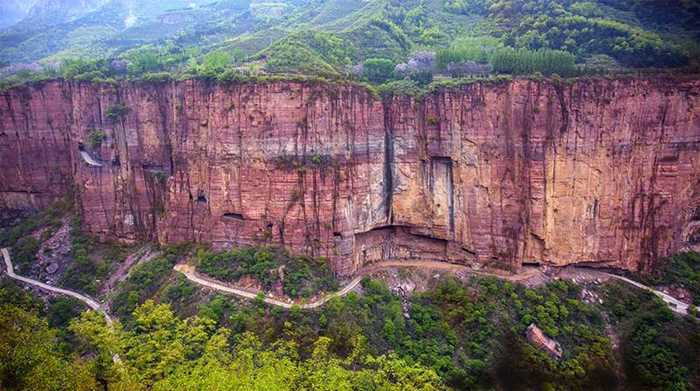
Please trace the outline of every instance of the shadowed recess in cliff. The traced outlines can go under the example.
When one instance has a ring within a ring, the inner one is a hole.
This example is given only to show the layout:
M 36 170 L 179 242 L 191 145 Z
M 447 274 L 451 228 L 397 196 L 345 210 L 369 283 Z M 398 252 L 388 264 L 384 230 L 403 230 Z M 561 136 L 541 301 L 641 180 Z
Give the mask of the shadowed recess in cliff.
M 5 91 L 0 111 L 0 205 L 35 207 L 75 187 L 87 230 L 102 237 L 130 241 L 153 237 L 164 243 L 197 241 L 229 246 L 264 243 L 328 257 L 339 275 L 351 275 L 366 262 L 386 256 L 517 267 L 526 261 L 552 265 L 582 263 L 636 270 L 642 260 L 663 257 L 696 240 L 697 231 L 688 225 L 699 200 L 691 185 L 700 174 L 700 81 L 663 79 L 588 80 L 570 83 L 524 80 L 474 84 L 439 90 L 420 99 L 405 97 L 378 99 L 358 86 L 286 82 L 222 84 L 188 81 L 165 83 L 123 83 L 117 86 L 55 81 Z M 70 149 L 96 125 L 109 135 L 114 147 L 103 146 L 100 151 L 115 164 L 92 171 L 88 155 Z M 115 120 L 102 121 L 104 107 L 112 107 Z

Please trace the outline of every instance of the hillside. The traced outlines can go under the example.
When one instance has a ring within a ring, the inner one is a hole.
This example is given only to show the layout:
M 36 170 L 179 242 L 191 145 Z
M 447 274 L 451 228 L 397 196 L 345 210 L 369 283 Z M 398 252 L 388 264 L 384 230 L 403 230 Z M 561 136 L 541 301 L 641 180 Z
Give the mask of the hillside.
M 0 391 L 251 391 L 512 391 L 700 391 L 700 1 L 687 0 L 0 0 Z
M 446 49 L 465 39 L 476 39 L 481 47 L 509 46 L 514 48 L 563 50 L 574 54 L 576 63 L 617 68 L 662 67 L 682 67 L 697 63 L 700 9 L 694 2 L 680 2 L 662 7 L 642 0 L 576 2 L 572 1 L 430 0 L 393 1 L 389 0 L 304 0 L 273 3 L 244 0 L 140 2 L 128 0 L 44 1 L 35 2 L 21 21 L 0 31 L 0 59 L 9 64 L 38 62 L 47 66 L 71 58 L 97 59 L 126 58 L 136 49 L 154 48 L 160 56 L 175 57 L 165 68 L 182 68 L 213 51 L 223 52 L 230 56 L 234 64 L 249 69 L 259 69 L 262 54 L 274 63 L 265 70 L 303 73 L 344 74 L 351 65 L 360 64 L 371 58 L 385 58 L 396 64 L 408 61 L 416 52 Z M 321 33 L 331 41 L 320 46 L 314 37 Z M 8 15 L 19 12 L 8 3 Z M 345 51 L 341 57 L 332 56 L 336 50 Z M 296 59 L 289 51 L 304 54 Z M 314 65 L 310 67 L 303 62 L 309 58 Z M 473 60 L 468 56 L 457 62 Z

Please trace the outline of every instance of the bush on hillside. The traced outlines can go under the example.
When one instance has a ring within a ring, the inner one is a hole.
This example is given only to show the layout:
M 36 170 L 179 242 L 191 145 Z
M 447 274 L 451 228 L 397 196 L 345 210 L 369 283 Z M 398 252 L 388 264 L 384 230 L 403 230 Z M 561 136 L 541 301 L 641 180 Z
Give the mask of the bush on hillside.
M 394 64 L 391 60 L 383 58 L 370 58 L 364 62 L 363 67 L 364 76 L 372 83 L 379 84 L 385 82 L 393 77 Z

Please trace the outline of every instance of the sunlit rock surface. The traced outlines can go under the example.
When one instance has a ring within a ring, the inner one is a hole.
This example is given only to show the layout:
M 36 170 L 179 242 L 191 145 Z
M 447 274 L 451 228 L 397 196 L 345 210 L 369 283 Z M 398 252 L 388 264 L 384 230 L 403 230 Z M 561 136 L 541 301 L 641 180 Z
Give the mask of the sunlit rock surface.
M 201 241 L 224 247 L 234 244 L 273 243 L 296 251 L 329 258 L 338 274 L 349 275 L 365 264 L 388 258 L 426 259 L 515 268 L 526 262 L 559 265 L 578 263 L 635 270 L 652 268 L 658 259 L 700 239 L 700 82 L 665 79 L 589 80 L 566 84 L 520 80 L 490 84 L 476 83 L 430 94 L 420 101 L 406 97 L 380 100 L 358 86 L 289 82 L 220 85 L 203 82 L 97 84 L 59 81 L 11 89 L 0 94 L 0 209 L 38 208 L 67 193 L 74 195 L 88 231 L 105 238 L 126 240 Z M 97 128 L 108 136 L 99 146 L 89 146 L 89 136 Z M 118 104 L 129 109 L 125 115 L 114 115 Z M 81 148 L 102 166 L 87 163 Z

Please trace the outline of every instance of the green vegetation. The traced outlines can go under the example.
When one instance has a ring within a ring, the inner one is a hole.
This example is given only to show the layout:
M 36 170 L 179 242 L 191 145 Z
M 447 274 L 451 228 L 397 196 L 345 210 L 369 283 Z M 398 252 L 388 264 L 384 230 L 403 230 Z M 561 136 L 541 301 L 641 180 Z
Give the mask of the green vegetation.
M 540 389 L 555 383 L 577 385 L 596 383 L 592 369 L 609 365 L 612 358 L 610 345 L 602 330 L 602 323 L 592 308 L 577 300 L 578 287 L 560 282 L 541 289 L 533 290 L 486 278 L 468 286 L 454 280 L 446 280 L 436 290 L 412 297 L 408 317 L 404 317 L 400 300 L 379 283 L 368 281 L 363 282 L 364 296 L 335 301 L 323 310 L 320 324 L 326 324 L 326 334 L 336 342 L 335 348 L 342 352 L 349 349 L 342 343 L 357 333 L 363 333 L 373 347 L 381 351 L 385 349 L 397 351 L 402 357 L 413 358 L 424 365 L 433 367 L 450 386 L 460 389 L 488 388 L 508 379 L 495 376 L 491 371 L 496 368 L 505 372 L 513 371 L 517 365 L 529 365 L 538 375 L 531 386 Z M 561 342 L 566 353 L 564 361 L 558 361 L 537 350 L 525 345 L 520 336 L 517 341 L 527 352 L 519 362 L 509 360 L 499 361 L 498 351 L 504 347 L 499 343 L 514 333 L 521 336 L 530 323 L 535 323 Z
M 578 2 L 574 1 L 547 1 L 475 0 L 456 2 L 464 6 L 452 8 L 457 12 L 465 10 L 482 13 L 496 24 L 495 32 L 502 35 L 502 43 L 518 48 L 538 49 L 543 48 L 569 51 L 580 59 L 596 54 L 605 54 L 611 56 L 625 65 L 633 67 L 666 67 L 681 66 L 687 63 L 690 54 L 684 46 L 685 37 L 655 31 L 659 24 L 670 24 L 683 25 L 688 21 L 672 20 L 672 14 L 699 15 L 697 7 L 679 2 L 663 8 L 652 3 L 636 0 L 629 0 L 616 2 L 604 1 Z M 658 13 L 649 12 L 652 8 Z
M 16 272 L 22 274 L 29 274 L 33 265 L 42 242 L 48 239 L 60 228 L 63 223 L 62 219 L 71 208 L 69 201 L 65 200 L 61 200 L 53 203 L 52 205 L 40 212 L 34 212 L 17 220 L 6 227 L 0 228 L 0 247 L 10 247 Z
M 467 75 L 486 74 L 493 72 L 501 74 L 524 75 L 542 74 L 547 75 L 557 74 L 565 77 L 580 74 L 576 64 L 576 57 L 572 54 L 563 50 L 540 49 L 533 50 L 524 48 L 517 49 L 502 46 L 496 39 L 485 37 L 479 38 L 465 38 L 457 41 L 448 48 L 436 51 L 436 59 L 438 68 L 454 75 Z M 601 69 L 599 66 L 594 69 Z
M 106 279 L 117 264 L 122 262 L 126 256 L 126 248 L 117 245 L 106 243 L 98 243 L 92 238 L 84 234 L 81 229 L 81 218 L 76 216 L 72 218 L 70 230 L 71 244 L 71 255 L 72 261 L 69 265 L 60 282 L 63 286 L 92 295 L 96 294 L 100 283 Z
M 115 122 L 121 120 L 129 113 L 130 109 L 122 103 L 117 103 L 108 107 L 105 113 L 106 117 Z
M 700 366 L 697 365 L 700 352 L 700 323 L 688 319 L 676 318 L 667 306 L 657 297 L 649 292 L 634 291 L 618 283 L 607 286 L 605 293 L 606 308 L 609 308 L 615 322 L 614 326 L 622 338 L 623 367 L 631 389 L 648 389 L 685 390 L 696 389 L 700 383 Z
M 100 129 L 92 129 L 88 132 L 86 141 L 89 147 L 93 149 L 99 148 L 106 137 L 106 133 Z
M 470 61 L 475 63 L 484 64 L 489 63 L 494 50 L 502 45 L 497 39 L 490 37 L 463 37 L 453 42 L 448 48 L 436 50 L 436 59 L 438 68 L 442 70 L 446 70 L 450 64 L 456 64 L 465 63 Z
M 45 228 L 48 233 L 55 232 L 62 224 L 62 218 L 71 208 L 71 202 L 68 200 L 62 200 L 54 203 L 40 212 L 33 213 L 19 220 L 14 224 L 10 224 L 9 226 L 0 228 L 0 247 L 14 247 L 21 239 L 26 238 L 31 234 L 41 228 Z M 46 233 L 41 236 L 51 236 Z
M 561 76 L 571 76 L 576 74 L 575 58 L 573 54 L 558 50 L 541 49 L 535 50 L 506 48 L 498 48 L 493 54 L 491 58 L 491 63 L 493 71 L 499 73 L 518 75 L 528 75 L 538 73 L 546 75 L 557 74 Z
M 296 1 L 284 4 L 237 2 L 219 0 L 175 11 L 143 4 L 133 10 L 146 9 L 133 27 L 123 31 L 124 11 L 107 6 L 69 23 L 22 25 L 0 33 L 0 55 L 11 66 L 0 70 L 0 88 L 57 78 L 111 83 L 119 79 L 161 82 L 194 77 L 225 82 L 238 82 L 264 79 L 270 75 L 301 75 L 382 83 L 409 78 L 424 86 L 435 76 L 482 77 L 495 73 L 522 75 L 540 74 L 567 76 L 632 72 L 638 69 L 667 69 L 685 73 L 698 72 L 700 47 L 697 43 L 700 15 L 700 7 L 686 0 L 662 6 L 646 0 L 541 1 L 485 0 L 388 0 L 348 1 L 330 0 Z M 414 72 L 412 60 L 416 53 L 434 53 L 438 67 Z M 404 65 L 408 65 L 408 73 L 394 72 Z M 398 65 L 396 69 L 388 69 L 388 61 Z
M 112 301 L 112 309 L 114 313 L 123 318 L 128 318 L 136 307 L 155 295 L 172 272 L 172 268 L 176 263 L 189 249 L 189 245 L 183 243 L 182 245 L 166 247 L 162 250 L 162 256 L 136 266 L 130 271 L 128 278 L 118 286 L 116 295 Z M 174 300 L 179 297 L 173 296 Z
M 700 306 L 700 254 L 692 252 L 687 253 L 681 253 L 673 256 L 667 259 L 663 262 L 661 267 L 649 276 L 640 276 L 642 280 L 649 284 L 656 285 L 677 286 L 686 289 L 692 294 L 693 302 L 696 306 Z
M 282 250 L 262 247 L 248 247 L 232 249 L 226 252 L 216 253 L 200 250 L 197 255 L 198 271 L 217 279 L 228 282 L 235 282 L 245 276 L 251 277 L 260 283 L 265 290 L 272 290 L 276 284 L 280 284 L 284 293 L 290 297 L 295 298 L 303 297 L 307 298 L 321 291 L 332 291 L 337 289 L 337 283 L 334 279 L 327 261 L 323 258 L 315 259 L 304 256 L 292 256 Z
M 369 81 L 376 84 L 380 84 L 392 78 L 395 64 L 391 60 L 380 58 L 370 58 L 363 63 L 363 74 Z
M 354 55 L 354 48 L 351 42 L 344 40 L 333 34 L 321 32 L 303 32 L 298 34 L 294 34 L 278 41 L 256 56 L 265 61 L 265 69 L 274 73 L 299 73 L 334 77 L 339 75 L 345 66 L 349 65 Z
M 54 342 L 56 338 L 56 330 L 49 328 L 45 319 L 39 318 L 35 312 L 26 310 L 12 305 L 1 305 L 0 310 L 0 388 L 8 390 L 89 390 L 98 389 L 95 379 L 90 372 L 89 366 L 75 355 L 67 355 L 62 353 L 59 345 Z
M 407 362 L 392 355 L 373 356 L 364 351 L 361 338 L 357 339 L 355 353 L 345 358 L 340 358 L 329 351 L 330 341 L 322 337 L 313 342 L 313 352 L 308 356 L 300 356 L 297 345 L 282 340 L 266 348 L 254 334 L 243 333 L 233 337 L 229 330 L 216 327 L 213 321 L 206 318 L 194 317 L 183 320 L 177 318 L 167 306 L 148 301 L 134 311 L 134 328 L 127 331 L 109 329 L 100 315 L 93 312 L 87 312 L 71 324 L 70 329 L 81 342 L 80 352 L 95 357 L 93 368 L 103 384 L 109 384 L 110 388 L 135 390 L 210 389 L 214 387 L 221 390 L 255 389 L 294 390 L 334 390 L 338 389 L 355 390 L 438 390 L 443 388 L 434 371 Z M 123 359 L 119 369 L 112 363 L 111 358 L 115 352 Z M 236 344 L 229 344 L 232 337 Z
M 618 284 L 586 287 L 602 297 L 603 304 L 589 304 L 581 300 L 581 287 L 560 280 L 535 289 L 488 278 L 475 278 L 466 283 L 455 279 L 443 280 L 432 290 L 405 298 L 393 294 L 383 283 L 367 279 L 362 281 L 362 293 L 334 299 L 317 311 L 286 310 L 266 306 L 261 300 L 249 302 L 222 295 L 209 296 L 192 317 L 190 307 L 173 307 L 147 300 L 154 296 L 178 304 L 201 291 L 182 278 L 168 278 L 172 265 L 185 248 L 165 250 L 164 258 L 141 264 L 121 287 L 119 295 L 132 291 L 139 295 L 130 314 L 121 315 L 126 328 L 108 329 L 101 314 L 86 311 L 78 317 L 79 307 L 69 300 L 54 300 L 47 312 L 52 330 L 38 332 L 46 346 L 30 352 L 40 357 L 51 356 L 68 373 L 80 372 L 84 383 L 108 385 L 110 389 L 211 389 L 246 389 L 252 384 L 273 389 L 414 389 L 418 390 L 457 389 L 693 389 L 697 387 L 700 351 L 700 323 L 675 317 L 654 295 Z M 17 303 L 23 313 L 40 319 L 45 308 L 20 288 L 0 284 L 0 319 L 11 316 L 25 322 L 6 302 Z M 530 344 L 524 336 L 527 325 L 534 323 L 562 345 L 564 356 L 558 360 Z M 11 334 L 1 333 L 0 348 L 17 345 Z M 23 389 L 7 385 L 12 376 L 0 371 L 3 388 Z M 75 387 L 71 380 L 58 376 L 55 384 Z M 123 359 L 118 369 L 111 360 L 115 352 Z M 619 351 L 611 343 L 608 332 L 615 332 Z M 186 317 L 177 317 L 172 308 L 191 313 Z M 8 366 L 19 366 L 18 360 L 7 360 Z M 116 299 L 114 309 L 123 312 Z
M 36 259 L 36 255 L 39 249 L 40 245 L 39 241 L 34 236 L 25 236 L 17 241 L 12 251 L 13 262 L 16 266 L 17 273 L 26 273 L 32 266 Z

